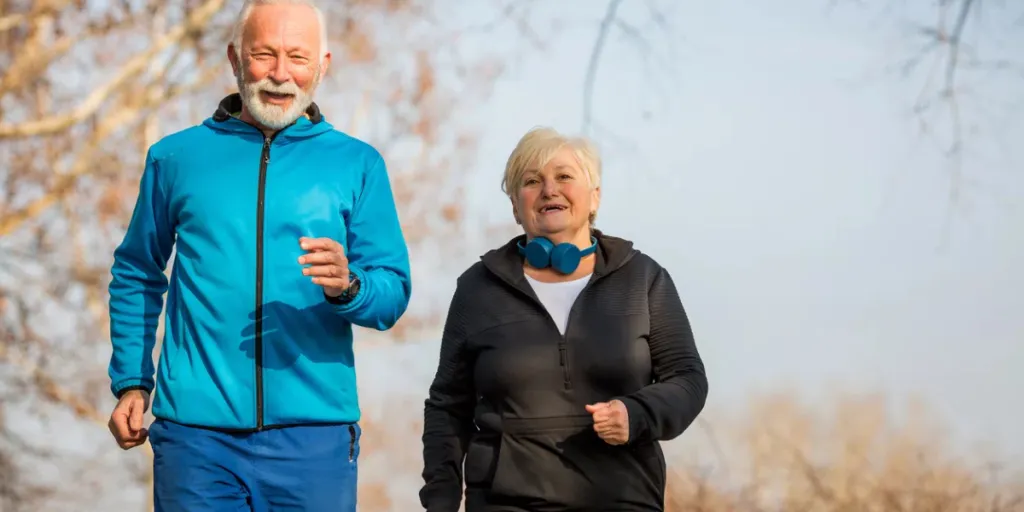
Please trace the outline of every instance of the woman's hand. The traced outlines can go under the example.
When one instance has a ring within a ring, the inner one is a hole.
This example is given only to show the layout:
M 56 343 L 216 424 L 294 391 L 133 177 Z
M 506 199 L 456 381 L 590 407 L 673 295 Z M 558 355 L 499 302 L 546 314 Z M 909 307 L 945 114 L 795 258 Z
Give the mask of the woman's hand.
M 619 445 L 626 444 L 629 439 L 629 420 L 627 410 L 624 404 L 618 400 L 607 401 L 585 406 L 588 413 L 592 414 L 594 422 L 594 430 L 602 440 L 611 445 Z

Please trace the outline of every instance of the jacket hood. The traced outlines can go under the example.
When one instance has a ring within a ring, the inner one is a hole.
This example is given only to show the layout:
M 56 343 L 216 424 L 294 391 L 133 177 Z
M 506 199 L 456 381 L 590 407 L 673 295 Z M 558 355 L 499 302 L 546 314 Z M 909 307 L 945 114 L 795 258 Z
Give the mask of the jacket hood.
M 204 125 L 218 132 L 244 134 L 261 133 L 256 127 L 243 121 L 236 116 L 241 112 L 243 103 L 240 94 L 236 92 L 223 98 L 212 116 L 204 120 Z M 331 131 L 333 127 L 322 114 L 318 106 L 314 101 L 307 109 L 304 114 L 292 124 L 278 131 L 275 137 L 275 142 L 286 143 L 310 138 Z
M 481 258 L 484 266 L 499 277 L 514 286 L 525 289 L 529 288 L 524 276 L 523 267 L 523 256 L 519 255 L 518 244 L 521 242 L 525 243 L 526 235 L 519 235 L 500 247 L 487 252 Z M 596 260 L 595 264 L 594 277 L 598 278 L 613 273 L 630 261 L 637 252 L 633 247 L 633 243 L 628 240 L 603 234 L 599 229 L 592 229 L 591 233 L 597 240 Z

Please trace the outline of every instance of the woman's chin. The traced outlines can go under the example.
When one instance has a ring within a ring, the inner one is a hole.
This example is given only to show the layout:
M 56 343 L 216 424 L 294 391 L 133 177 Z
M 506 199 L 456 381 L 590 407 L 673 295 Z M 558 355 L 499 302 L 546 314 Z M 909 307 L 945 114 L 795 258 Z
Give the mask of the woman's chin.
M 564 223 L 559 225 L 538 225 L 537 228 L 533 234 L 533 236 L 540 236 L 554 240 L 567 241 L 574 238 L 581 232 L 582 228 L 565 224 Z

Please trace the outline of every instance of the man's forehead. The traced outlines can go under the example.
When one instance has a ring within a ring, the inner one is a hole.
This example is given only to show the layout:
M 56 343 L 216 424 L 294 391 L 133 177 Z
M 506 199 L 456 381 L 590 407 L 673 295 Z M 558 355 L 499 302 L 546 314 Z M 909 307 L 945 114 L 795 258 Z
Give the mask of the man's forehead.
M 263 42 L 263 40 L 278 40 L 285 38 L 297 43 L 301 41 L 308 41 L 314 44 L 319 43 L 319 20 L 312 8 L 302 5 L 278 4 L 256 6 L 247 20 L 244 32 L 244 37 L 254 42 Z

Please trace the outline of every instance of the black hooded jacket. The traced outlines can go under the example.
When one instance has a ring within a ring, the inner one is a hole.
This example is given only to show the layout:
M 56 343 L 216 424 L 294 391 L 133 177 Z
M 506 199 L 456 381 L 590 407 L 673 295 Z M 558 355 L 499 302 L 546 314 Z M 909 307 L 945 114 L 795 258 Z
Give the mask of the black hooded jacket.
M 459 277 L 444 329 L 439 364 L 425 404 L 423 442 L 424 482 L 419 499 L 428 512 L 458 512 L 466 484 L 466 512 L 527 511 L 663 511 L 666 479 L 665 459 L 658 441 L 674 439 L 693 422 L 704 406 L 709 387 L 687 316 L 668 272 L 651 258 L 634 249 L 631 242 L 593 231 L 599 242 L 594 274 L 573 304 L 564 338 L 524 277 L 523 261 L 516 248 L 521 236 L 486 254 Z M 599 439 L 584 405 L 618 399 L 625 404 L 629 418 L 629 443 L 616 447 Z

